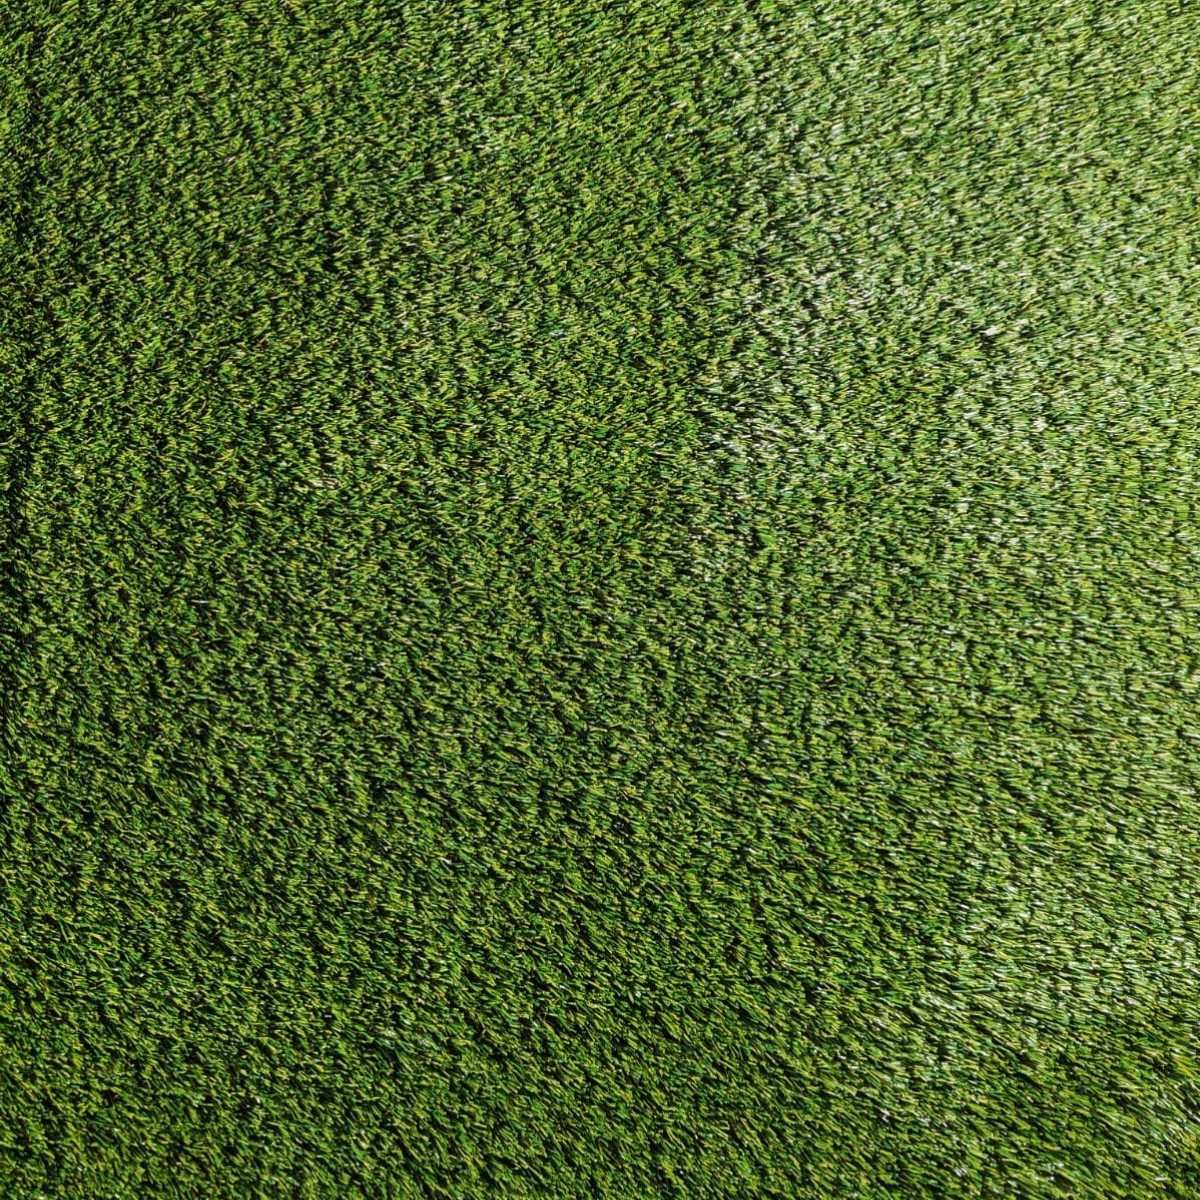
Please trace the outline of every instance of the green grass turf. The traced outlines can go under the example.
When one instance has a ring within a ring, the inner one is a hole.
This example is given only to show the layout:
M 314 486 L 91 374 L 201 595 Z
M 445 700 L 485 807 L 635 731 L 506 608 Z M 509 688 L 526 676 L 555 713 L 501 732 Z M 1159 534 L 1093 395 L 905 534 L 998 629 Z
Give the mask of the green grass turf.
M 1200 211 L 1200 9 L 1175 0 L 895 0 L 891 3 L 265 0 L 12 0 L 0 15 L 0 712 L 0 1196 L 20 1198 L 232 1197 L 1129 1198 L 1200 1196 Z

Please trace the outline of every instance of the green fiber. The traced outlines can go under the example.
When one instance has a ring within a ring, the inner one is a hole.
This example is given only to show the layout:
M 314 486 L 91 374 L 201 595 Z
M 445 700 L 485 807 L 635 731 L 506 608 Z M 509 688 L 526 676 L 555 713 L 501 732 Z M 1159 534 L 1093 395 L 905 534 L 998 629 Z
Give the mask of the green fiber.
M 0 25 L 0 1200 L 410 1200 L 1000 1200 L 1197 1200 L 1200 1178 L 1200 6 L 1174 0 L 8 0 Z

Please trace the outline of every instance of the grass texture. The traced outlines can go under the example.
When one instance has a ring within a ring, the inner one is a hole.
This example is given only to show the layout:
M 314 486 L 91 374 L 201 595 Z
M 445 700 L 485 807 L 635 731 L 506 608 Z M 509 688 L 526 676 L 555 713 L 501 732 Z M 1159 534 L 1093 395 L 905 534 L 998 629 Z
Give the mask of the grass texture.
M 179 1198 L 1186 1198 L 1200 1196 L 1200 88 L 1200 10 L 1179 0 L 966 0 L 383 3 L 373 0 L 12 0 L 0 15 L 0 1195 L 21 1200 Z

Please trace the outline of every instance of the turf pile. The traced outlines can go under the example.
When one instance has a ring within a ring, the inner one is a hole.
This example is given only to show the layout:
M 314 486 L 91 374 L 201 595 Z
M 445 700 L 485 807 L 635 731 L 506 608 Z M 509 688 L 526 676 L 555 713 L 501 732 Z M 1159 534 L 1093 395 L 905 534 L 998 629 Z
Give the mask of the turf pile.
M 386 4 L 373 0 L 11 0 L 0 19 L 0 1195 L 19 1198 L 234 1197 L 1193 1197 L 1200 1193 L 1200 212 L 1200 12 L 1174 0 L 967 0 Z

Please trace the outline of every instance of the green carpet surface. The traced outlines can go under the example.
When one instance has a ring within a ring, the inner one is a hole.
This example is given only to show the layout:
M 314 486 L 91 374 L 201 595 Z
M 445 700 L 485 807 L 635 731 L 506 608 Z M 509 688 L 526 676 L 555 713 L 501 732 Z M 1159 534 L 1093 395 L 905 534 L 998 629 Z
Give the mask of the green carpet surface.
M 0 1197 L 21 1200 L 478 1197 L 883 1200 L 1200 1197 L 1200 9 L 1181 0 L 719 1 L 11 0 L 0 17 Z

